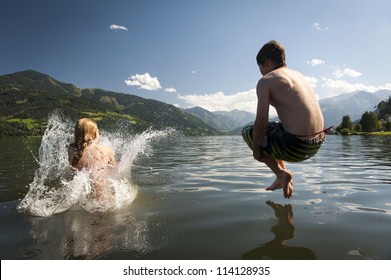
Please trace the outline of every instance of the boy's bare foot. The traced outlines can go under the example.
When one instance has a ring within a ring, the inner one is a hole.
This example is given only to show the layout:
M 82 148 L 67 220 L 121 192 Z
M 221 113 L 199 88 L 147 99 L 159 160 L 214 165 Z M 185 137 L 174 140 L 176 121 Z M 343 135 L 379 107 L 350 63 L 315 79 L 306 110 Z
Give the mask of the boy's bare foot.
M 289 198 L 291 197 L 293 192 L 293 188 L 292 173 L 286 170 L 281 170 L 280 174 L 279 175 L 276 179 L 271 186 L 267 187 L 266 190 L 268 190 L 272 191 L 283 188 L 285 198 Z
M 277 178 L 276 178 L 273 184 L 266 188 L 266 190 L 274 191 L 275 190 L 282 188 L 282 186 L 280 182 L 279 182 Z
M 293 174 L 286 170 L 281 170 L 278 175 L 277 178 L 283 189 L 285 198 L 291 198 L 292 196 L 293 190 L 292 175 Z

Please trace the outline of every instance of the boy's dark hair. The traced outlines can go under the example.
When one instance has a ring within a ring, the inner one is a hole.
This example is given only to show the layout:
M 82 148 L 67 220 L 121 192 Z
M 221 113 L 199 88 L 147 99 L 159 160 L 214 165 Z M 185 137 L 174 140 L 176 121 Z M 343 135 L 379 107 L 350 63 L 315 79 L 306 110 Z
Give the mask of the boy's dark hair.
M 263 65 L 266 61 L 267 60 L 271 60 L 271 61 L 276 63 L 278 67 L 286 66 L 285 55 L 285 50 L 283 46 L 278 42 L 274 40 L 272 40 L 264 45 L 260 50 L 257 55 L 256 59 L 258 65 Z

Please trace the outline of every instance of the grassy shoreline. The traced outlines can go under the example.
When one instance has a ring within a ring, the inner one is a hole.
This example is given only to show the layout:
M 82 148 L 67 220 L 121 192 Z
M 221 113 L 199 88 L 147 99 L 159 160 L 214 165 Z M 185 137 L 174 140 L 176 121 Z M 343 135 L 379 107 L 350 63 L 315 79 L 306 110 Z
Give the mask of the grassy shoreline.
M 367 136 L 365 135 L 376 136 L 391 136 L 391 131 L 383 131 L 381 132 L 371 132 L 367 133 L 363 132 L 354 132 L 349 135 L 362 135 Z

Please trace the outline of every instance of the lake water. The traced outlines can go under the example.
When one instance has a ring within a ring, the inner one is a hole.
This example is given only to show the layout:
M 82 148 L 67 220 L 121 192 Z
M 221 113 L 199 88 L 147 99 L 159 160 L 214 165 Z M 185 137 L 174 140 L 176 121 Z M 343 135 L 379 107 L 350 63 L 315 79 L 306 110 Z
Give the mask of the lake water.
M 275 180 L 270 171 L 263 165 L 252 159 L 251 152 L 239 136 L 198 137 L 184 137 L 172 131 L 154 131 L 134 136 L 101 133 L 103 140 L 113 145 L 122 163 L 122 177 L 116 179 L 115 186 L 122 197 L 115 207 L 108 209 L 89 207 L 80 189 L 81 179 L 73 178 L 67 173 L 63 144 L 71 138 L 69 123 L 56 122 L 64 127 L 54 126 L 44 138 L 0 138 L 0 258 L 5 259 L 323 259 L 391 259 L 391 136 L 355 136 L 349 137 L 329 136 L 317 155 L 304 163 L 287 164 L 294 174 L 294 193 L 291 199 L 285 199 L 281 190 L 270 192 L 264 189 Z M 49 146 L 50 140 L 58 143 Z

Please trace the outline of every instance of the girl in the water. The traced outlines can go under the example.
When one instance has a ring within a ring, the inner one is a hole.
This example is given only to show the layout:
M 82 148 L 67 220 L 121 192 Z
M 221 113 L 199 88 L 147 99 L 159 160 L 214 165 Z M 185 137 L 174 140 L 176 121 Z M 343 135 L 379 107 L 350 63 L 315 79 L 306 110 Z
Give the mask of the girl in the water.
M 69 145 L 68 152 L 70 167 L 73 172 L 80 171 L 84 169 L 89 172 L 91 181 L 91 197 L 100 200 L 106 197 L 112 200 L 113 198 L 113 194 L 108 185 L 108 177 L 115 167 L 116 163 L 113 150 L 110 147 L 99 145 L 99 141 L 100 139 L 98 127 L 95 121 L 87 118 L 82 118 L 77 123 L 75 127 L 74 142 Z

